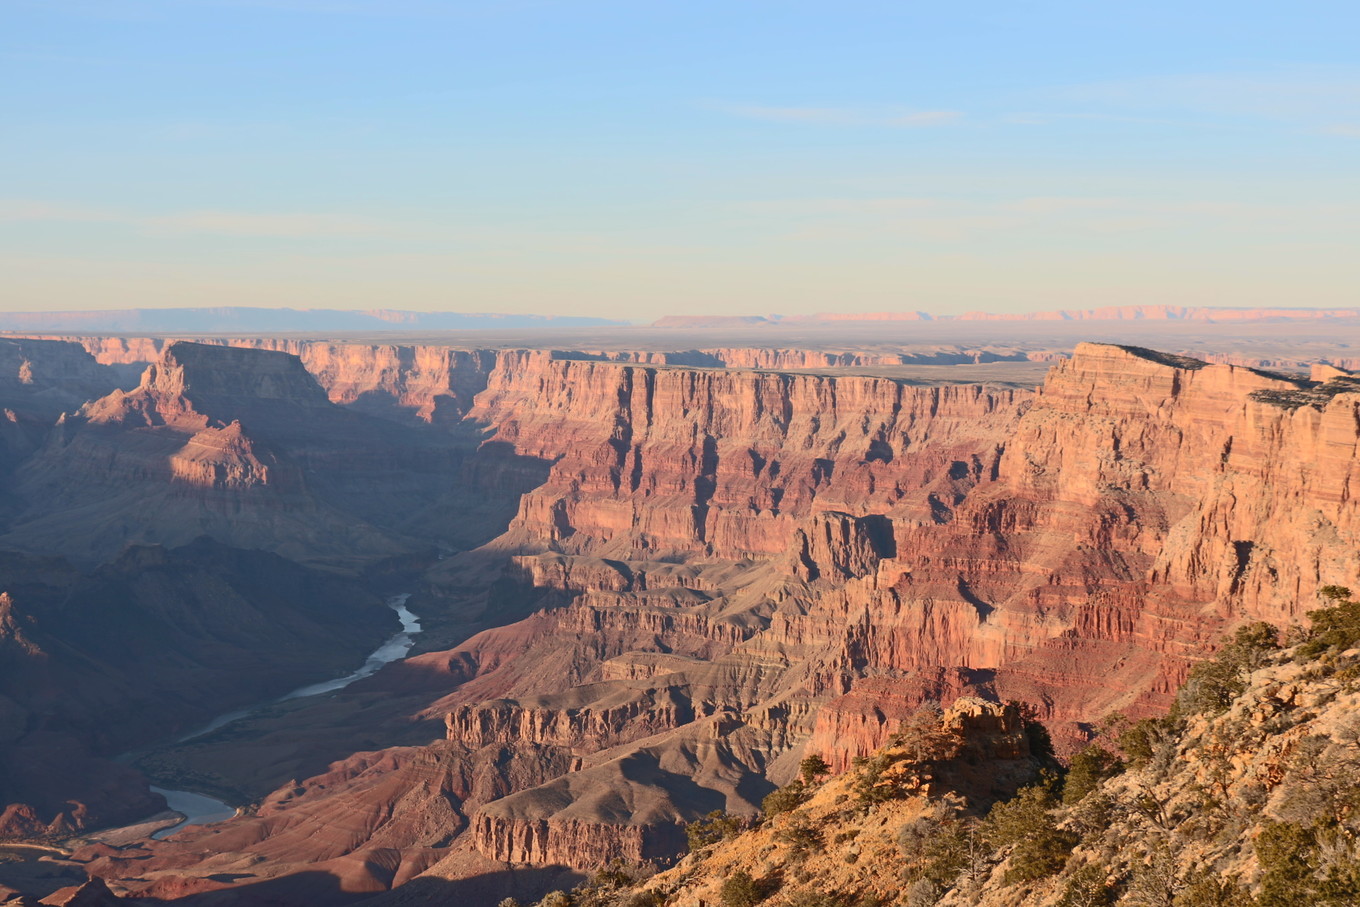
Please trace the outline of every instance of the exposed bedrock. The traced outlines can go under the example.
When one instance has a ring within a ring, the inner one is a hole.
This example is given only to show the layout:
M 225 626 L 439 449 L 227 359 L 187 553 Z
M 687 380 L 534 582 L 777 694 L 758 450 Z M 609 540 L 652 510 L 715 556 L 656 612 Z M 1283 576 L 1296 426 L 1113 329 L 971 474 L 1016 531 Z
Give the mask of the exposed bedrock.
M 914 388 L 886 379 L 647 368 L 606 363 L 555 360 L 545 353 L 528 353 L 495 372 L 470 416 L 496 427 L 495 437 L 520 453 L 556 462 L 547 483 L 525 496 L 507 539 L 531 546 L 624 559 L 707 556 L 719 558 L 766 557 L 784 552 L 803 519 L 818 511 L 840 511 L 864 515 L 889 512 L 944 513 L 961 491 L 995 468 L 999 442 L 1031 396 L 1025 392 L 969 386 Z M 921 491 L 936 490 L 937 504 Z
M 1033 700 L 1059 721 L 1088 721 L 1115 707 L 1153 709 L 1226 623 L 1254 617 L 1283 623 L 1300 618 L 1319 583 L 1352 581 L 1356 513 L 1351 505 L 1358 395 L 1343 375 L 1321 390 L 1300 380 L 1129 348 L 1084 343 L 1071 361 L 1057 365 L 1039 396 L 976 387 L 912 389 L 879 379 L 685 371 L 561 360 L 529 353 L 492 378 L 473 415 L 498 427 L 496 437 L 524 453 L 556 461 L 547 483 L 527 495 L 503 544 L 627 561 L 654 557 L 694 562 L 758 557 L 809 583 L 805 592 L 784 588 L 750 607 L 764 623 L 742 649 L 794 655 L 808 696 L 845 696 L 861 678 L 899 675 L 910 688 L 917 673 L 953 668 L 986 673 L 995 693 Z M 597 626 L 598 593 L 561 579 L 573 593 L 573 631 Z M 611 661 L 610 676 L 649 676 L 661 655 Z M 863 752 L 882 743 L 868 738 L 853 747 Z M 534 582 L 557 583 L 543 566 Z
M 429 573 L 431 600 L 476 601 L 488 615 L 529 615 L 385 672 L 411 717 L 444 721 L 445 737 L 388 764 L 372 754 L 338 762 L 326 784 L 310 778 L 273 795 L 271 812 L 150 849 L 183 860 L 211 845 L 237 848 L 213 862 L 212 873 L 245 871 L 248 850 L 299 867 L 356 859 L 374 847 L 420 849 L 423 874 L 449 879 L 476 860 L 594 865 L 671 848 L 682 824 L 715 808 L 750 814 L 773 785 L 792 778 L 802 754 L 817 751 L 837 766 L 878 748 L 922 702 L 974 697 L 1032 702 L 1069 746 L 1090 722 L 1117 708 L 1141 715 L 1166 705 L 1169 692 L 1226 627 L 1252 618 L 1287 624 L 1312 607 L 1319 584 L 1357 585 L 1356 443 L 1360 438 L 1360 385 L 1342 373 L 1319 383 L 1126 347 L 1086 344 L 1054 367 L 1040 393 L 977 386 L 913 387 L 891 379 L 694 368 L 561 358 L 548 351 L 499 352 L 467 420 L 490 428 L 476 461 L 494 474 L 497 462 L 550 462 L 545 481 L 524 495 L 506 533 L 478 550 L 451 558 Z M 379 802 L 388 818 L 314 854 L 306 832 Z M 441 764 L 450 781 L 412 788 L 387 783 L 416 759 Z M 445 817 L 446 838 L 414 831 L 406 816 Z
M 682 369 L 558 359 L 547 353 L 505 353 L 471 413 L 506 451 L 554 462 L 546 482 L 526 495 L 508 533 L 490 547 L 516 555 L 509 578 L 548 606 L 528 621 L 469 641 L 458 656 L 421 656 L 474 666 L 462 687 L 430 706 L 459 745 L 560 746 L 578 759 L 571 772 L 480 805 L 470 818 L 474 847 L 489 858 L 589 865 L 645 852 L 649 826 L 662 836 L 710 808 L 750 811 L 771 782 L 788 779 L 801 752 L 819 751 L 837 766 L 877 748 L 920 703 L 968 694 L 1033 702 L 1068 742 L 1114 707 L 1142 713 L 1159 707 L 1189 665 L 1232 621 L 1297 619 L 1322 582 L 1354 583 L 1355 511 L 1350 501 L 1360 397 L 1344 375 L 1324 385 L 1129 348 L 1083 344 L 1071 361 L 1057 364 L 1040 394 L 976 387 L 915 388 L 882 379 Z

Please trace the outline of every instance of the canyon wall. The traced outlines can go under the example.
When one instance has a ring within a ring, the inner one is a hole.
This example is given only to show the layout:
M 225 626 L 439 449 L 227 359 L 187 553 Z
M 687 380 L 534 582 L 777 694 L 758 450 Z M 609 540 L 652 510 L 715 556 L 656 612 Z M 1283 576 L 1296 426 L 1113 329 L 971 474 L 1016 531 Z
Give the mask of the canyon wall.
M 525 496 L 508 536 L 509 542 L 572 553 L 639 559 L 698 556 L 732 559 L 775 556 L 789 547 L 801 521 L 815 512 L 914 513 L 928 519 L 933 506 L 922 489 L 937 489 L 942 501 L 995 468 L 1001 439 L 1023 407 L 1027 392 L 970 385 L 916 389 L 888 379 L 647 368 L 555 359 L 544 353 L 524 352 L 497 369 L 469 417 L 496 427 L 492 440 L 510 445 L 517 453 L 555 462 L 547 483 Z
M 838 768 L 879 746 L 921 703 L 973 694 L 1032 702 L 1070 746 L 1083 726 L 1115 708 L 1150 713 L 1224 627 L 1249 618 L 1294 621 L 1319 583 L 1353 581 L 1356 527 L 1348 507 L 1358 396 L 1345 375 L 1324 385 L 1131 348 L 1088 345 L 1055 368 L 1040 395 L 974 386 L 919 388 L 884 379 L 690 369 L 556 358 L 551 352 L 505 352 L 468 417 L 497 427 L 490 440 L 505 450 L 554 462 L 546 483 L 526 494 L 508 532 L 489 547 L 513 556 L 518 584 L 550 603 L 530 638 L 508 627 L 438 660 L 474 666 L 471 680 L 427 710 L 444 716 L 451 746 L 568 749 L 579 760 L 567 774 L 469 807 L 472 833 L 464 844 L 491 860 L 590 864 L 643 854 L 650 839 L 715 805 L 741 812 L 753 808 L 740 777 L 788 778 L 800 753 L 820 752 Z M 612 802 L 648 803 L 647 810 L 618 811 Z M 688 777 L 691 794 L 662 780 Z
M 481 476 L 533 462 L 544 467 L 497 538 L 437 564 L 425 575 L 424 607 L 481 613 L 489 627 L 444 651 L 425 653 L 383 673 L 390 722 L 441 722 L 443 739 L 387 756 L 355 755 L 326 774 L 279 788 L 259 815 L 152 848 L 166 871 L 189 875 L 201 847 L 238 848 L 212 862 L 212 872 L 233 873 L 259 853 L 297 871 L 383 849 L 420 848 L 417 872 L 444 878 L 503 863 L 562 863 L 585 868 L 673 849 L 681 825 L 716 808 L 747 814 L 812 751 L 839 768 L 876 749 L 923 704 L 969 696 L 1031 703 L 1069 750 L 1110 710 L 1152 714 L 1226 627 L 1257 618 L 1283 625 L 1302 619 L 1321 584 L 1357 585 L 1356 457 L 1360 434 L 1360 382 L 1334 368 L 1310 380 L 1124 346 L 1082 343 L 1037 392 L 984 385 L 917 386 L 893 378 L 725 368 L 712 362 L 653 361 L 648 355 L 511 349 L 435 361 L 413 385 L 415 356 L 383 352 L 371 369 L 360 351 L 307 352 L 325 378 L 317 409 L 330 413 L 338 396 L 357 407 L 369 392 L 418 412 L 444 394 L 481 443 L 462 465 Z M 157 402 L 167 371 L 160 367 L 136 390 L 87 409 L 83 430 L 125 429 L 138 419 L 153 434 L 188 418 L 192 381 Z M 321 454 L 290 450 L 283 435 L 265 440 L 298 467 L 322 462 Z M 200 439 L 203 449 L 230 450 L 233 439 Z M 227 486 L 255 474 L 213 471 Z M 344 840 L 320 834 L 329 824 L 347 828 Z M 309 850 L 309 828 L 326 847 Z
M 757 630 L 726 657 L 751 661 L 779 652 L 779 678 L 762 688 L 767 703 L 812 703 L 784 732 L 840 766 L 882 745 L 898 720 L 924 701 L 975 692 L 1033 702 L 1068 742 L 1080 738 L 1080 725 L 1119 707 L 1143 714 L 1165 706 L 1167 694 L 1225 626 L 1248 619 L 1299 621 L 1321 583 L 1354 581 L 1358 528 L 1351 501 L 1360 385 L 1340 375 L 1326 385 L 1138 349 L 1090 344 L 1056 367 L 1038 396 L 975 387 L 912 389 L 881 379 L 650 369 L 528 355 L 496 374 L 470 416 L 498 426 L 495 437 L 518 451 L 556 462 L 546 484 L 528 493 L 502 544 L 524 555 L 537 547 L 561 557 L 761 562 L 784 578 L 751 598 L 726 597 L 727 615 L 738 602 Z M 688 684 L 694 670 L 666 660 L 669 677 L 635 671 L 662 656 L 625 652 L 602 675 Z M 555 807 L 541 807 L 518 832 L 553 848 Z M 588 589 L 568 612 L 590 612 Z
M 0 767 L 0 838 L 63 836 L 113 823 L 140 820 L 164 807 L 134 770 L 113 757 L 163 735 L 183 733 L 219 714 L 345 670 L 396 629 L 397 622 L 379 597 L 337 577 L 309 570 L 268 552 L 235 550 L 205 539 L 176 549 L 130 548 L 117 561 L 85 573 L 59 560 L 0 552 Z

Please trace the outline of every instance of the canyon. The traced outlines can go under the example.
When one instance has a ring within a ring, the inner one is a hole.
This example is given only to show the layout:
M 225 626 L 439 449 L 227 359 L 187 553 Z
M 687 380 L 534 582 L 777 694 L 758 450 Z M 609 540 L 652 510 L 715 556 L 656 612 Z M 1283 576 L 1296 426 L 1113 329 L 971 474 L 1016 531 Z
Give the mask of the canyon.
M 662 331 L 645 344 L 516 345 L 380 338 L 74 336 L 0 339 L 0 752 L 5 838 L 61 843 L 65 869 L 106 882 L 114 897 L 199 904 L 485 903 L 537 894 L 613 861 L 665 861 L 685 848 L 684 825 L 716 809 L 747 817 L 813 753 L 839 773 L 882 747 L 922 704 L 1022 702 L 1049 727 L 1062 754 L 1079 748 L 1105 714 L 1157 715 L 1223 632 L 1248 621 L 1301 624 L 1324 584 L 1357 585 L 1360 387 L 1342 335 L 1319 357 L 1285 343 L 1162 352 L 1129 343 L 933 335 L 916 344 L 883 341 L 666 344 Z M 174 741 L 216 715 L 351 671 L 397 624 L 383 597 L 405 589 L 424 629 L 411 656 L 331 694 L 277 705 L 193 740 Z M 220 796 L 243 810 L 231 821 L 111 845 L 98 834 L 161 809 L 146 779 Z

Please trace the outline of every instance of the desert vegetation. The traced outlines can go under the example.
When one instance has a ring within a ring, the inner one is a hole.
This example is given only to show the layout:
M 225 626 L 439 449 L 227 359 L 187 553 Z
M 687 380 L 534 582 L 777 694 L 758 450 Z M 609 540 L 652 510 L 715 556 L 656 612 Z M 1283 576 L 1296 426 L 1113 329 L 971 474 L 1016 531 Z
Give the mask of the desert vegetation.
M 619 906 L 642 894 L 672 906 L 711 903 L 729 907 L 857 907 L 861 905 L 1027 907 L 1293 907 L 1304 904 L 1340 907 L 1360 902 L 1360 605 L 1345 587 L 1327 586 L 1305 624 L 1284 631 L 1257 621 L 1235 629 L 1216 652 L 1190 670 L 1166 716 L 1132 719 L 1115 713 L 1104 720 L 1095 739 L 1060 763 L 1030 709 L 980 704 L 963 707 L 997 720 L 962 720 L 959 708 L 924 707 L 907 719 L 885 747 L 826 782 L 818 764 L 766 798 L 765 812 L 754 823 L 716 813 L 691 826 L 691 854 L 677 866 L 619 893 Z M 992 798 L 978 784 L 977 768 L 1012 780 L 1011 792 Z M 1017 757 L 971 765 L 980 750 Z

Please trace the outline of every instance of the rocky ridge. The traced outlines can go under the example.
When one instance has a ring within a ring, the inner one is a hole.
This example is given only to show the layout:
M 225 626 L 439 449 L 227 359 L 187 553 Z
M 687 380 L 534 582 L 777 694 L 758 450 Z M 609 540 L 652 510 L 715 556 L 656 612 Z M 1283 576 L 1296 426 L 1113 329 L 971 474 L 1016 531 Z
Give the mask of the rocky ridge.
M 605 872 L 575 891 L 576 903 L 591 907 L 663 903 L 672 907 L 739 903 L 833 907 L 860 905 L 1034 907 L 1167 904 L 1173 907 L 1281 907 L 1288 904 L 1348 905 L 1360 894 L 1360 847 L 1356 843 L 1356 782 L 1360 774 L 1360 729 L 1355 718 L 1360 664 L 1354 603 L 1326 613 L 1349 610 L 1346 641 L 1330 646 L 1314 642 L 1278 649 L 1270 632 L 1251 628 L 1230 644 L 1180 691 L 1177 709 L 1164 719 L 1112 726 L 1111 737 L 1091 746 L 1061 775 L 1030 775 L 1027 789 L 983 796 L 965 783 L 943 783 L 948 762 L 924 763 L 932 782 L 920 783 L 922 765 L 909 741 L 920 741 L 923 723 L 919 715 L 883 750 L 839 776 L 767 805 L 767 815 L 748 832 L 737 822 L 710 819 L 692 826 L 692 853 L 666 872 L 638 881 Z M 990 776 L 1006 772 L 993 745 L 997 728 L 962 725 L 958 713 L 998 714 L 999 706 L 962 700 L 944 714 L 939 727 L 989 751 L 971 761 Z M 892 777 L 880 766 L 904 764 L 906 773 Z

